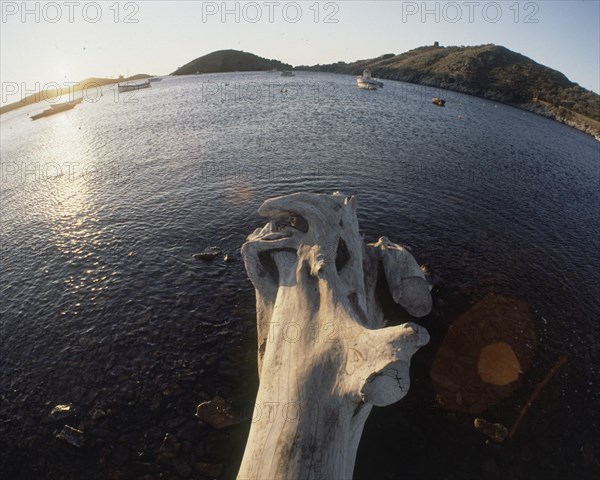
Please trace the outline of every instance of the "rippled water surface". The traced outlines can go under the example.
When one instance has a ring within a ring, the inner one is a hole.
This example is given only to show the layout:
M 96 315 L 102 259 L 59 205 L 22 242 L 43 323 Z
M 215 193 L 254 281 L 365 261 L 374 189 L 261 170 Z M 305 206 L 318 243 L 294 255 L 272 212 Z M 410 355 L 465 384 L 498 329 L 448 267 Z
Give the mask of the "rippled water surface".
M 381 91 L 358 91 L 351 76 L 299 73 L 292 79 L 269 73 L 214 75 L 167 78 L 148 89 L 123 96 L 107 86 L 94 103 L 95 91 L 75 109 L 36 121 L 27 117 L 44 109 L 39 103 L 2 115 L 1 242 L 1 468 L 17 478 L 156 478 L 178 469 L 156 459 L 165 432 L 179 435 L 184 461 L 224 464 L 224 478 L 235 477 L 248 425 L 215 433 L 194 422 L 194 405 L 219 394 L 242 405 L 251 404 L 255 389 L 254 296 L 238 253 L 245 236 L 263 222 L 255 212 L 265 198 L 297 191 L 329 192 L 340 190 L 358 196 L 360 226 L 368 242 L 383 234 L 410 247 L 420 263 L 429 262 L 442 280 L 433 314 L 421 321 L 432 333 L 432 343 L 414 358 L 412 391 L 400 404 L 373 412 L 365 430 L 356 469 L 356 478 L 396 478 L 404 471 L 417 478 L 590 478 L 599 473 L 600 289 L 600 142 L 563 125 L 513 108 L 446 91 L 447 107 L 438 109 L 429 100 L 439 93 L 389 80 Z M 523 307 L 536 345 L 529 345 L 530 365 L 508 392 L 496 392 L 493 406 L 478 412 L 466 412 L 464 394 L 444 403 L 429 372 L 450 325 L 489 298 L 500 298 Z M 512 438 L 496 446 L 472 428 L 475 415 L 513 427 L 520 414 L 524 416 Z M 64 445 L 54 437 L 65 423 L 81 428 L 88 437 L 82 450 Z M 192 258 L 192 254 L 217 244 L 234 260 L 205 263 Z M 60 423 L 48 421 L 49 410 L 60 403 L 72 403 L 75 415 Z

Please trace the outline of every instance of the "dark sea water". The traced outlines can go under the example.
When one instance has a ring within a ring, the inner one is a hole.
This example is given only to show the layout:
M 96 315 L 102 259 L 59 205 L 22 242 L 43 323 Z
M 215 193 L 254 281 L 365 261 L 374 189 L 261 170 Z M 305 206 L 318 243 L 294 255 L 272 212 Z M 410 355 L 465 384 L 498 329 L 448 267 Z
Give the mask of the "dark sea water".
M 286 79 L 271 73 L 233 74 L 166 78 L 146 90 L 120 95 L 107 86 L 100 98 L 92 90 L 76 109 L 33 122 L 27 117 L 44 109 L 40 103 L 5 114 L 1 117 L 0 332 L 0 470 L 11 479 L 186 478 L 185 466 L 200 462 L 223 465 L 222 478 L 235 478 L 250 422 L 219 432 L 194 420 L 195 405 L 220 394 L 241 411 L 252 405 L 256 389 L 254 293 L 238 253 L 246 235 L 265 222 L 255 211 L 266 198 L 298 191 L 330 192 L 341 190 L 358 198 L 360 226 L 368 242 L 383 235 L 409 246 L 420 263 L 429 262 L 444 284 L 434 290 L 435 311 L 419 322 L 429 329 L 433 340 L 413 358 L 411 391 L 405 399 L 389 408 L 375 409 L 367 423 L 357 459 L 355 478 L 469 479 L 490 478 L 597 478 L 600 473 L 600 143 L 576 130 L 535 115 L 473 97 L 387 81 L 379 92 L 357 90 L 352 76 L 304 73 Z M 519 381 L 481 412 L 466 412 L 462 396 L 454 403 L 442 402 L 429 372 L 448 329 L 476 304 L 500 297 L 525 308 L 535 345 L 528 345 L 530 360 Z M 535 393 L 513 437 L 497 445 L 472 427 L 476 416 L 511 427 Z M 65 424 L 81 429 L 87 439 L 79 450 L 54 438 Z M 219 245 L 234 261 L 201 262 L 191 255 L 213 245 Z M 176 462 L 159 457 L 164 434 L 175 435 L 181 444 Z M 71 403 L 72 415 L 56 421 L 48 416 L 54 405 Z M 441 95 L 448 99 L 445 109 L 432 106 L 430 97 Z M 209 478 L 193 470 L 189 478 Z

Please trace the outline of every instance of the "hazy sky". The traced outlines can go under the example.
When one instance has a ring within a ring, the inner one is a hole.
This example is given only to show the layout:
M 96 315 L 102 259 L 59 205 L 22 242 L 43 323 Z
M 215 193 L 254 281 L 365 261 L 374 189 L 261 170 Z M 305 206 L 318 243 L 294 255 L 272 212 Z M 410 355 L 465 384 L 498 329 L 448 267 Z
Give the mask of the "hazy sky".
M 600 1 L 489 2 L 485 1 L 429 2 L 372 1 L 300 2 L 275 1 L 239 2 L 162 1 L 110 2 L 65 1 L 39 2 L 3 1 L 0 40 L 2 94 L 18 85 L 19 94 L 50 82 L 77 81 L 90 76 L 113 76 L 140 73 L 167 74 L 193 59 L 216 50 L 234 48 L 285 61 L 294 65 L 350 61 L 378 56 L 384 53 L 399 53 L 438 41 L 443 45 L 475 45 L 489 43 L 502 45 L 558 70 L 588 89 L 600 92 Z M 1 102 L 19 100 L 13 96 Z

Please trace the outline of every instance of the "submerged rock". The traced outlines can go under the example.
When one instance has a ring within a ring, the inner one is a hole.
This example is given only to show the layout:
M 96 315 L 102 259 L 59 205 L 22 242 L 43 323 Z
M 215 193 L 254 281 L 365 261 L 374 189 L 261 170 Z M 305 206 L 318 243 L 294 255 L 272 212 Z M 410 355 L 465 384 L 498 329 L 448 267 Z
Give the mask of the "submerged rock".
M 106 416 L 106 412 L 103 410 L 99 408 L 95 408 L 91 411 L 90 415 L 93 421 L 94 420 L 95 421 L 100 419 Z
M 506 438 L 508 434 L 508 430 L 504 425 L 497 423 L 491 423 L 481 418 L 476 418 L 474 421 L 474 425 L 475 429 L 484 434 L 497 443 L 501 443 Z
M 173 435 L 167 433 L 164 438 L 162 444 L 160 448 L 160 455 L 165 459 L 172 459 L 176 457 L 180 449 L 181 445 L 177 438 Z
M 73 414 L 72 404 L 61 404 L 55 406 L 52 410 L 49 415 L 49 421 L 55 421 L 67 418 Z
M 180 477 L 184 478 L 188 478 L 192 472 L 192 468 L 186 460 L 180 457 L 173 459 L 172 464 L 175 471 Z
M 214 464 L 198 462 L 194 462 L 192 466 L 196 472 L 208 477 L 214 478 L 218 477 L 222 474 L 223 470 L 223 464 Z
M 221 254 L 221 250 L 218 246 L 213 246 L 208 248 L 201 252 L 192 254 L 192 257 L 195 259 L 207 260 L 211 260 Z
M 204 402 L 198 405 L 196 413 L 196 417 L 201 420 L 218 429 L 226 428 L 226 427 L 239 424 L 242 420 L 238 414 L 232 410 L 231 404 L 217 395 L 213 400 Z
M 112 452 L 109 458 L 109 461 L 112 466 L 119 467 L 123 466 L 126 463 L 130 456 L 130 449 L 127 444 L 123 444 L 118 445 Z
M 420 267 L 425 276 L 427 282 L 432 293 L 435 289 L 436 292 L 443 288 L 443 282 L 440 276 L 435 273 L 430 263 L 423 263 Z
M 83 446 L 85 439 L 84 435 L 82 431 L 68 425 L 65 425 L 61 431 L 56 437 L 56 438 L 65 442 L 75 447 L 80 448 Z

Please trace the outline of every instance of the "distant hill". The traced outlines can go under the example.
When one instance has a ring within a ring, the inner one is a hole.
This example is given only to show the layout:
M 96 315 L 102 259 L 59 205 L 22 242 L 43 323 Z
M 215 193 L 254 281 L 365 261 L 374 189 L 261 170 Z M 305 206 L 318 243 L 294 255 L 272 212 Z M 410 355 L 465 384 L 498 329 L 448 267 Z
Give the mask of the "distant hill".
M 277 69 L 280 70 L 292 69 L 291 65 L 283 63 L 277 60 L 271 60 L 246 52 L 234 50 L 223 50 L 216 51 L 198 58 L 177 69 L 172 75 L 183 75 L 201 73 L 218 73 L 240 71 L 260 71 Z
M 37 92 L 18 101 L 1 107 L 0 114 L 6 113 L 24 106 L 45 100 L 58 98 L 64 96 L 89 88 L 113 84 L 120 82 L 132 81 L 150 78 L 152 75 L 142 74 L 138 74 L 125 78 L 99 78 L 95 77 L 87 78 L 74 85 L 60 89 L 49 89 L 42 92 Z
M 327 65 L 303 66 L 297 69 L 358 75 L 367 67 L 375 77 L 425 85 L 464 93 L 516 106 L 555 119 L 593 135 L 600 135 L 600 96 L 572 82 L 562 73 L 539 64 L 529 58 L 501 46 L 490 44 L 473 47 L 441 47 L 437 46 L 421 47 L 398 55 L 388 54 L 375 58 L 348 63 L 342 62 Z

